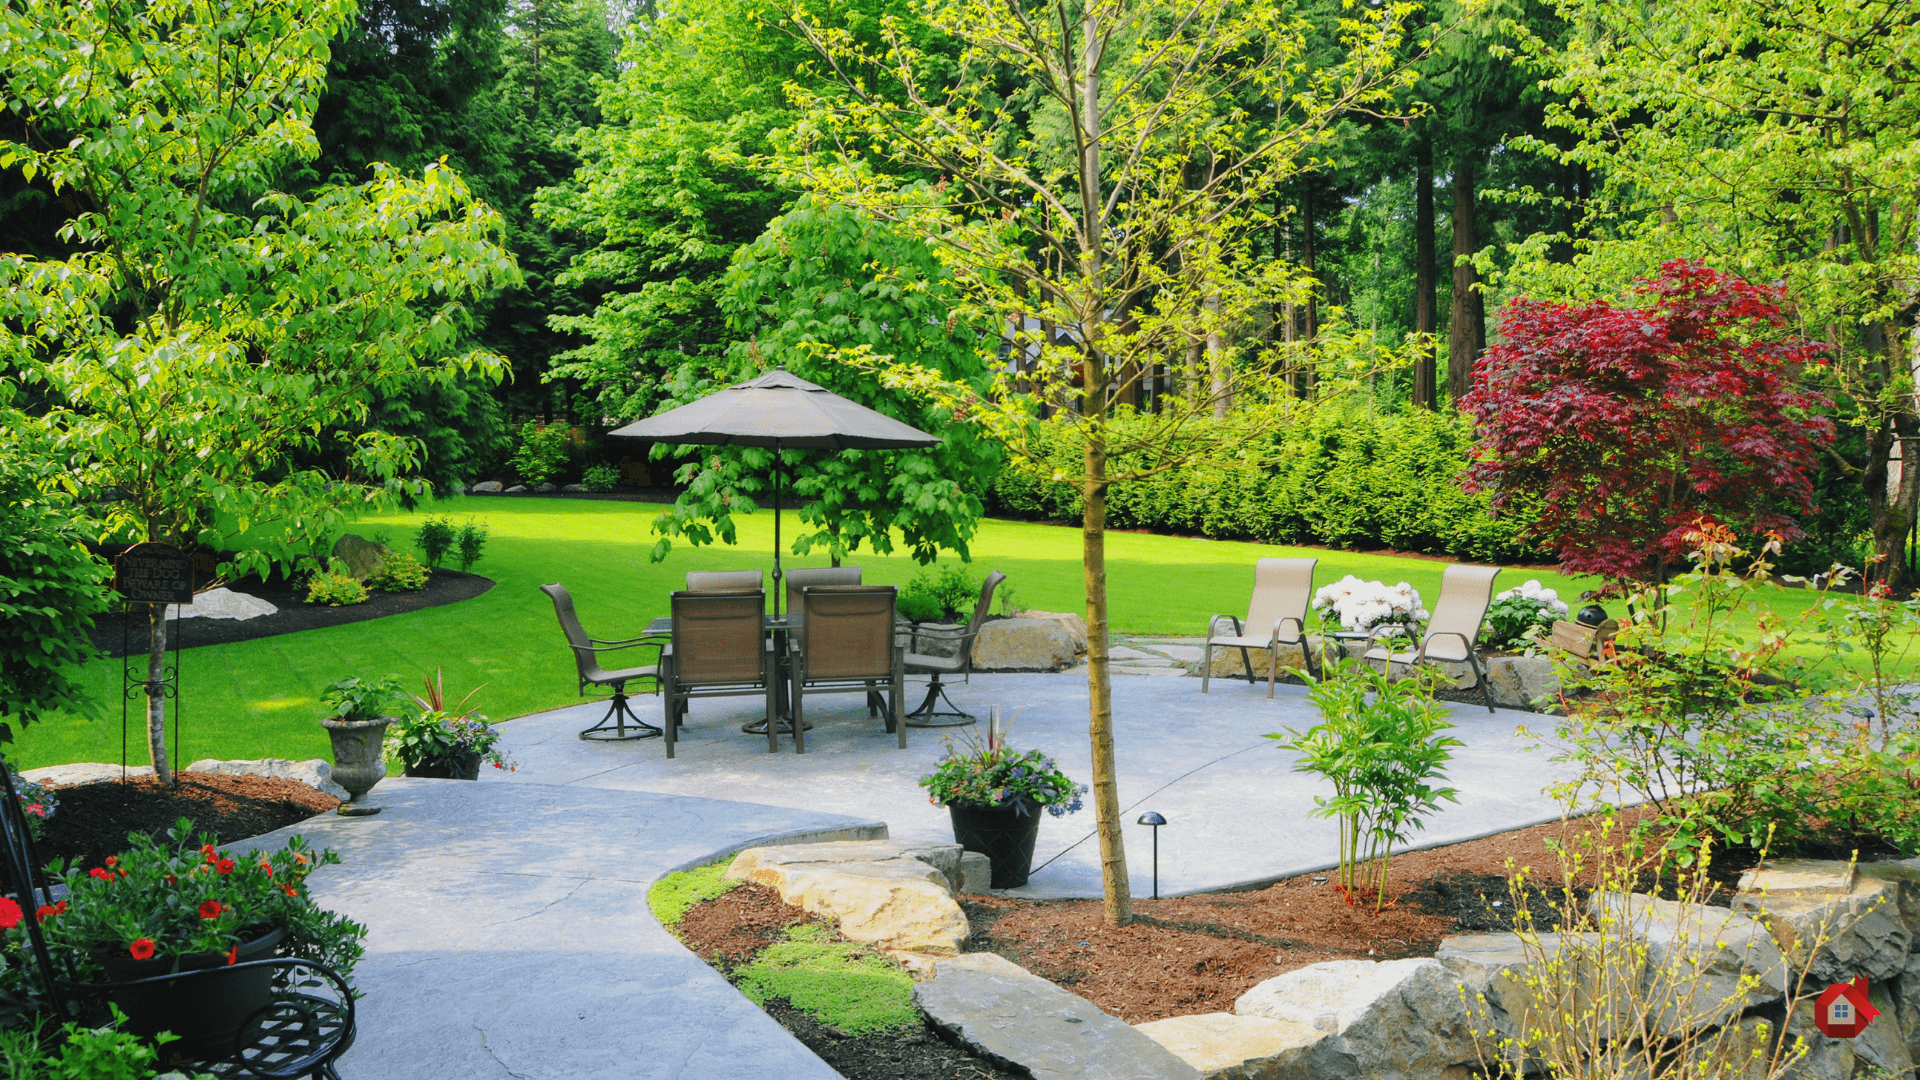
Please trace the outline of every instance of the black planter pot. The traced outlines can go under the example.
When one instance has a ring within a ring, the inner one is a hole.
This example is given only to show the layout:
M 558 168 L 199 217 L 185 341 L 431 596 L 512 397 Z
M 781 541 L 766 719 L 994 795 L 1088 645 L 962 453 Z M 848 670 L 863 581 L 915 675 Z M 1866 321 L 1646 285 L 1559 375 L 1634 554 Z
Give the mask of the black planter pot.
M 233 1053 L 236 1036 L 248 1018 L 271 1003 L 272 969 L 264 966 L 220 974 L 202 975 L 178 981 L 165 981 L 110 991 L 108 997 L 128 1015 L 125 1030 L 146 1037 L 168 1030 L 181 1038 L 165 1047 L 170 1059 L 202 1061 L 224 1059 Z M 226 954 L 210 953 L 136 960 L 125 956 L 101 956 L 108 980 L 116 982 L 228 966 Z M 276 929 L 239 946 L 235 963 L 272 958 L 286 931 Z
M 404 765 L 403 774 L 408 777 L 450 779 L 473 781 L 477 779 L 482 759 L 479 753 L 466 753 L 435 759 L 416 765 Z
M 1040 820 L 1040 808 L 1034 805 L 1023 815 L 1016 806 L 994 807 L 948 804 L 956 842 L 967 851 L 983 854 L 991 860 L 991 887 L 995 889 L 1017 888 L 1026 884 L 1030 873 Z

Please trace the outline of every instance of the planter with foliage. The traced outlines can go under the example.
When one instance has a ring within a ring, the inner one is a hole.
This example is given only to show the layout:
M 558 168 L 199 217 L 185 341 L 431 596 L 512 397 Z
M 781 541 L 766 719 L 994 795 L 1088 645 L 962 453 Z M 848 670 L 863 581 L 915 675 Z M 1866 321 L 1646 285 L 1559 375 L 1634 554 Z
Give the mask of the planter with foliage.
M 993 889 L 1015 888 L 1027 883 L 1039 824 L 1039 808 L 1059 817 L 1079 810 L 1087 787 L 1070 780 L 1052 759 L 1039 750 L 1015 751 L 1006 745 L 1005 732 L 996 717 L 990 720 L 985 740 L 971 739 L 963 750 L 950 746 L 933 773 L 920 778 L 932 804 L 948 806 L 956 840 L 964 849 L 986 855 L 990 859 Z
M 509 770 L 515 767 L 511 759 L 495 747 L 501 736 L 483 715 L 466 707 L 478 687 L 450 708 L 446 704 L 441 673 L 437 670 L 432 678 L 425 680 L 425 696 L 409 695 L 420 711 L 415 715 L 396 718 L 386 732 L 387 749 L 402 762 L 404 774 L 409 777 L 476 780 L 482 763 Z
M 337 810 L 344 816 L 370 815 L 380 811 L 363 803 L 364 795 L 386 775 L 382 749 L 385 730 L 393 721 L 405 696 L 400 689 L 397 676 L 391 675 L 372 683 L 353 677 L 334 683 L 320 696 L 333 712 L 321 721 L 330 734 L 335 762 L 331 777 L 350 793 L 351 798 Z

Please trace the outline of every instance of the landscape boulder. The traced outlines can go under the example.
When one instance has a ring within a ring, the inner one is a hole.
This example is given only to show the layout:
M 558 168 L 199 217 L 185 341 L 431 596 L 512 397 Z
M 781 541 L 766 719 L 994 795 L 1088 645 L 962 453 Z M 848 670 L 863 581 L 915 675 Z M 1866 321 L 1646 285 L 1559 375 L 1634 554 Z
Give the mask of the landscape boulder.
M 552 482 L 543 482 L 534 488 L 533 490 L 540 493 L 550 493 L 559 489 Z
M 469 490 L 470 494 L 495 494 L 503 491 L 503 484 L 499 481 L 485 481 L 474 484 Z
M 1280 1053 L 1267 1067 L 1266 1077 L 1279 1080 L 1435 1080 L 1452 1067 L 1478 1059 L 1458 977 L 1433 958 L 1386 961 L 1329 961 L 1288 972 L 1256 985 L 1235 1001 L 1234 1014 L 1283 1021 L 1316 1034 L 1312 1042 Z
M 1200 1080 L 1202 1073 L 1142 1032 L 1099 1009 L 1089 1001 L 991 952 L 983 951 L 936 961 L 932 978 L 915 986 L 914 1001 L 933 1026 L 985 1057 L 1039 1080 Z
M 1506 656 L 1486 659 L 1486 672 L 1495 703 L 1503 708 L 1533 709 L 1537 700 L 1558 696 L 1561 687 L 1553 659 L 1543 656 Z
M 356 534 L 347 533 L 341 536 L 332 548 L 331 554 L 347 572 L 358 580 L 365 581 L 378 571 L 390 551 L 385 545 L 368 540 Z
M 1055 622 L 1062 626 L 1071 637 L 1075 654 L 1083 654 L 1088 651 L 1089 643 L 1088 629 L 1084 617 L 1078 614 L 1032 610 L 1017 612 L 1018 618 Z
M 1642 992 L 1658 1006 L 1652 1021 L 1657 1031 L 1673 1036 L 1727 1023 L 1750 1007 L 1781 1000 L 1787 989 L 1786 961 L 1764 925 L 1729 908 L 1671 901 L 1642 894 L 1595 892 L 1588 900 L 1589 911 L 1612 933 L 1626 933 L 1645 943 L 1645 969 L 1641 977 Z
M 242 621 L 277 613 L 278 608 L 268 601 L 221 587 L 196 594 L 191 604 L 168 606 L 168 619 L 181 618 L 207 618 Z
M 1743 874 L 1733 908 L 1762 918 L 1788 959 L 1797 967 L 1807 967 L 1812 977 L 1822 982 L 1842 982 L 1864 974 L 1875 984 L 1903 972 L 1913 936 L 1906 913 L 1914 909 L 1920 870 L 1895 864 L 1864 864 L 1857 868 L 1843 861 L 1790 859 L 1773 861 Z
M 122 765 L 107 763 L 81 762 L 23 770 L 20 775 L 30 781 L 60 787 L 73 787 L 103 782 L 120 780 L 123 775 Z M 123 770 L 126 776 L 152 776 L 152 766 L 130 766 Z
M 1074 665 L 1078 654 L 1071 631 L 1059 620 L 1021 617 L 991 621 L 983 625 L 973 644 L 972 665 L 977 671 L 1058 671 Z
M 969 923 L 953 897 L 971 869 L 977 876 L 978 868 L 964 866 L 959 845 L 875 840 L 750 848 L 738 854 L 724 875 L 731 880 L 747 880 L 775 889 L 786 903 L 835 920 L 843 936 L 892 952 L 943 955 L 957 955 L 970 933 Z
M 350 799 L 350 793 L 342 786 L 331 780 L 331 763 L 321 759 L 298 761 L 268 758 L 261 759 L 223 761 L 216 759 L 202 759 L 186 767 L 188 772 L 241 776 L 256 776 L 294 780 L 343 801 Z
M 577 483 L 573 483 L 562 486 L 560 490 L 563 492 L 574 493 L 587 493 L 589 489 L 582 484 Z
M 903 620 L 898 624 L 905 633 L 901 642 L 909 652 L 926 656 L 945 658 L 958 657 L 961 644 L 959 635 L 966 627 L 955 624 L 933 623 L 914 623 Z
M 1183 1016 L 1135 1025 L 1138 1030 L 1195 1068 L 1209 1080 L 1273 1080 L 1283 1074 L 1285 1059 L 1292 1053 L 1322 1038 L 1324 1034 L 1288 1021 L 1259 1017 L 1243 1017 L 1227 1011 Z

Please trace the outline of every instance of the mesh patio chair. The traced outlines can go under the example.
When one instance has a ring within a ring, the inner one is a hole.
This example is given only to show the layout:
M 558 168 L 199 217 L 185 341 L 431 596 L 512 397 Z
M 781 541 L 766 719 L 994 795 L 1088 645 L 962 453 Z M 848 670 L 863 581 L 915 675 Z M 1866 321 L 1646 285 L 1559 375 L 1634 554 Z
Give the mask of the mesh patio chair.
M 988 574 L 971 617 L 965 627 L 948 630 L 915 630 L 904 660 L 905 672 L 910 675 L 931 675 L 926 697 L 920 705 L 906 715 L 906 723 L 915 728 L 961 726 L 974 723 L 975 717 L 958 708 L 947 696 L 941 676 L 958 674 L 970 682 L 972 646 L 989 611 L 995 589 L 1006 578 L 1003 573 L 993 571 Z M 923 639 L 930 642 L 953 643 L 957 651 L 951 656 L 917 652 Z M 936 706 L 944 700 L 949 711 L 939 711 Z
M 1422 663 L 1451 664 L 1466 663 L 1474 678 L 1474 686 L 1481 691 L 1490 713 L 1495 709 L 1490 684 L 1476 644 L 1492 599 L 1494 580 L 1501 568 L 1454 563 L 1444 570 L 1440 593 L 1416 649 L 1394 653 L 1390 644 L 1376 646 L 1371 635 L 1366 659 L 1368 663 L 1381 662 L 1389 673 L 1394 662 L 1410 666 Z
M 1299 645 L 1308 674 L 1316 671 L 1305 634 L 1305 620 L 1311 603 L 1317 558 L 1264 558 L 1256 563 L 1255 582 L 1245 622 L 1226 614 L 1210 616 L 1203 656 L 1202 693 L 1209 690 L 1212 652 L 1216 647 L 1240 649 L 1248 683 L 1256 682 L 1249 649 L 1262 649 L 1269 654 L 1268 697 L 1273 697 L 1281 645 Z M 1232 623 L 1232 634 L 1217 635 L 1216 628 L 1223 619 Z
M 789 626 L 796 626 L 802 617 L 801 590 L 809 586 L 861 585 L 861 567 L 844 567 L 826 568 L 803 568 L 784 571 L 786 615 Z
M 661 678 L 665 701 L 666 755 L 674 758 L 678 730 L 691 699 L 758 695 L 764 697 L 769 752 L 777 751 L 778 725 L 772 722 L 775 712 L 775 660 L 764 629 L 765 593 L 757 589 L 750 592 L 718 593 L 675 592 L 671 596 L 672 641 L 661 653 Z
M 686 577 L 686 592 L 737 592 L 761 590 L 764 586 L 764 574 L 760 571 L 732 571 L 728 572 L 687 572 Z
M 810 693 L 866 692 L 869 716 L 876 714 L 875 692 L 884 681 L 887 691 L 885 726 L 888 732 L 896 733 L 899 748 L 906 749 L 906 729 L 901 713 L 904 690 L 904 648 L 895 643 L 896 588 L 889 586 L 805 586 L 801 591 L 802 622 L 791 636 L 791 702 L 796 753 L 804 753 L 804 699 Z
M 608 711 L 598 724 L 579 733 L 581 739 L 599 741 L 623 741 L 661 736 L 661 729 L 639 719 L 630 708 L 626 691 L 627 682 L 652 679 L 656 693 L 660 686 L 660 663 L 608 670 L 599 663 L 600 654 L 644 647 L 662 648 L 666 642 L 657 635 L 644 635 L 630 639 L 608 640 L 590 638 L 584 631 L 577 616 L 570 592 L 558 583 L 539 586 L 553 601 L 560 625 L 576 660 L 579 692 L 584 696 L 590 687 L 611 687 L 613 694 Z

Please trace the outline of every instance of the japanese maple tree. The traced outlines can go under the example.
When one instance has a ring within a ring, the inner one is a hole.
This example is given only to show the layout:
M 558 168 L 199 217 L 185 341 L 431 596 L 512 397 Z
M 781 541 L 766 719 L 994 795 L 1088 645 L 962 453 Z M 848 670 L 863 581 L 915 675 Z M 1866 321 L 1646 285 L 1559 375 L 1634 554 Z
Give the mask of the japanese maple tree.
M 1616 583 L 1659 583 L 1686 558 L 1685 535 L 1706 519 L 1749 533 L 1773 531 L 1789 542 L 1801 534 L 1794 517 L 1813 512 L 1812 462 L 1834 433 L 1825 397 L 1796 385 L 1803 365 L 1826 363 L 1821 346 L 1793 333 L 1779 292 L 1712 269 L 1696 260 L 1663 263 L 1657 276 L 1637 282 L 1633 302 L 1593 301 L 1577 305 L 1519 298 L 1510 302 L 1502 316 L 1500 338 L 1475 365 L 1473 389 L 1459 403 L 1477 420 L 1480 440 L 1464 481 L 1470 490 L 1489 489 L 1495 509 L 1530 505 L 1539 513 L 1533 535 L 1558 551 L 1563 572 L 1601 574 Z

